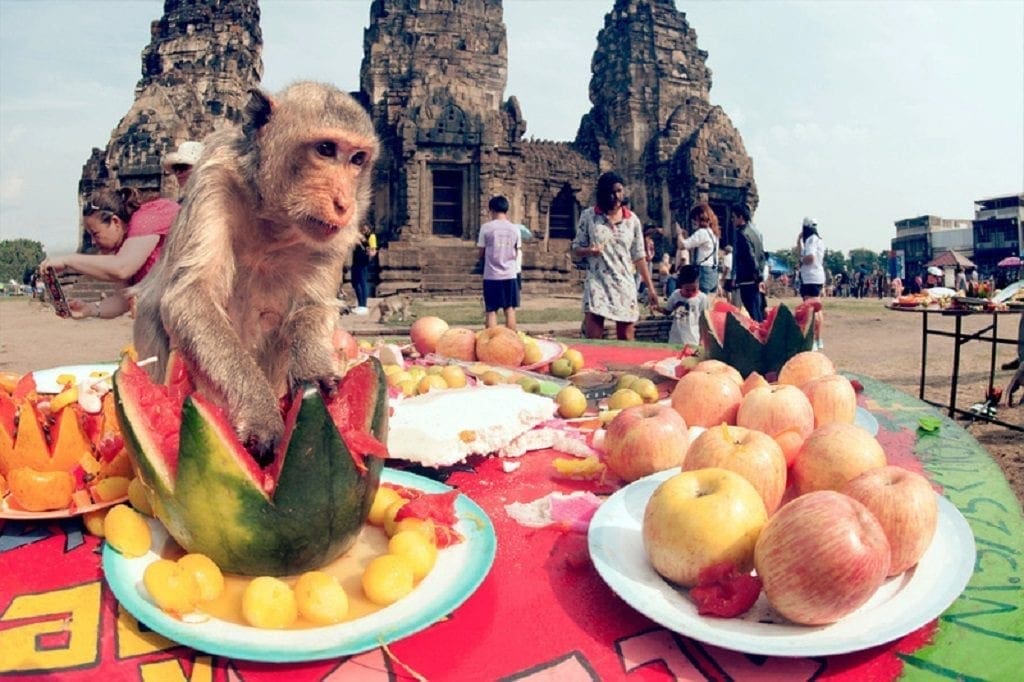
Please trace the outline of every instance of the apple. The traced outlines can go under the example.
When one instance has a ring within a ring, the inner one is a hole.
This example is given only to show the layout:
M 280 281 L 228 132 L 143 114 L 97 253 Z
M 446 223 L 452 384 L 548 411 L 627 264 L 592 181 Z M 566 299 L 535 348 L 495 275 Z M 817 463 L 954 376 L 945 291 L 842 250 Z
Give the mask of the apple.
M 698 362 L 695 366 L 694 369 L 711 373 L 719 373 L 729 377 L 741 386 L 745 382 L 739 371 L 730 365 L 722 361 L 713 359 L 709 359 Z
M 863 504 L 836 491 L 817 491 L 797 498 L 782 506 L 765 525 L 757 541 L 754 554 L 754 564 L 767 598 L 773 608 L 792 622 L 808 625 L 821 625 L 835 622 L 863 605 L 879 588 L 889 574 L 890 552 L 889 544 L 881 524 Z
M 360 351 L 358 342 L 352 334 L 345 330 L 340 328 L 335 328 L 332 335 L 332 344 L 340 360 L 350 360 L 358 357 Z
M 437 341 L 435 351 L 438 354 L 449 358 L 472 362 L 476 360 L 476 335 L 472 330 L 462 327 L 451 327 L 441 334 Z
M 768 517 L 763 501 L 751 483 L 737 473 L 719 468 L 709 468 L 679 473 L 661 483 L 647 503 L 642 524 L 642 534 L 645 551 L 654 569 L 669 581 L 685 587 L 693 587 L 702 569 L 719 563 L 732 562 L 742 574 L 752 569 L 755 543 Z
M 743 397 L 738 383 L 725 372 L 711 372 L 695 368 L 679 379 L 670 396 L 672 406 L 683 418 L 687 425 L 709 427 L 724 423 L 735 424 L 737 411 Z
M 785 491 L 787 479 L 787 467 L 784 455 L 778 444 L 767 434 L 742 427 L 723 425 L 708 428 L 691 443 L 682 465 L 683 470 L 693 470 L 712 467 L 727 469 L 743 476 L 755 487 L 762 499 L 769 517 L 779 507 Z
M 815 429 L 805 440 L 792 465 L 792 475 L 798 496 L 817 490 L 839 490 L 849 481 L 870 469 L 886 466 L 887 462 L 884 451 L 874 436 L 856 425 L 834 422 Z
M 449 324 L 441 318 L 434 316 L 425 316 L 416 320 L 410 327 L 410 338 L 417 351 L 422 355 L 435 352 L 438 341 L 445 331 L 449 330 Z
M 617 414 L 607 427 L 604 441 L 605 463 L 611 471 L 624 480 L 630 482 L 653 473 L 682 465 L 689 441 L 686 423 L 680 415 L 668 405 L 654 404 L 645 404 L 626 408 Z
M 514 331 L 504 326 L 494 326 L 485 329 L 477 335 L 475 350 L 477 359 L 483 362 L 501 366 L 516 367 L 522 364 L 525 356 L 525 345 L 521 337 Z
M 788 464 L 792 463 L 803 442 L 814 429 L 814 418 L 813 409 L 810 402 L 801 390 L 795 386 L 783 384 L 776 384 L 753 389 L 743 396 L 737 413 L 736 424 L 743 427 L 763 432 L 775 439 L 782 449 Z
M 898 466 L 888 465 L 867 470 L 847 483 L 840 491 L 859 501 L 872 512 L 883 528 L 890 545 L 890 576 L 899 574 L 915 565 L 930 545 L 936 530 L 938 515 L 938 503 L 930 482 L 921 474 Z
M 755 388 L 766 387 L 771 384 L 758 372 L 753 370 L 746 378 L 741 385 L 741 391 L 744 396 Z
M 777 383 L 799 386 L 819 377 L 836 373 L 834 364 L 825 354 L 819 351 L 804 351 L 794 355 L 786 361 L 780 370 Z
M 813 409 L 815 427 L 834 422 L 853 424 L 855 420 L 857 404 L 856 393 L 849 379 L 839 374 L 831 374 L 814 379 L 801 385 L 800 388 L 808 398 Z

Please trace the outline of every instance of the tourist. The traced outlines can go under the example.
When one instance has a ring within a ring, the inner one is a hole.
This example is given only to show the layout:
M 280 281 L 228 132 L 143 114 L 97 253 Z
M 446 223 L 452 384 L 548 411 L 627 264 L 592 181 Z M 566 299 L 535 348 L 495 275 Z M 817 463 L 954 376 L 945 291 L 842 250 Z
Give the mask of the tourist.
M 574 256 L 587 259 L 587 272 L 583 286 L 584 334 L 589 338 L 603 338 L 605 319 L 616 321 L 616 338 L 631 341 L 635 335 L 635 324 L 640 315 L 637 289 L 633 273 L 638 270 L 647 289 L 650 306 L 657 309 L 659 299 L 646 264 L 644 239 L 641 222 L 622 202 L 625 194 L 623 179 L 614 172 L 606 172 L 598 178 L 596 190 L 596 205 L 583 211 L 579 219 L 572 247 Z
M 204 151 L 204 146 L 201 142 L 187 141 L 181 144 L 177 150 L 164 156 L 161 162 L 162 167 L 165 172 L 173 173 L 177 181 L 180 196 L 184 195 L 184 189 L 194 167 Z
M 926 273 L 925 288 L 929 289 L 933 287 L 937 287 L 942 285 L 944 276 L 942 269 L 936 266 L 931 266 L 927 268 Z
M 699 290 L 699 269 L 694 265 L 685 265 L 678 274 L 678 287 L 669 297 L 664 307 L 660 309 L 662 313 L 672 316 L 673 320 L 669 335 L 669 343 L 673 344 L 699 346 L 700 342 L 699 320 L 701 315 L 710 309 L 710 299 L 707 294 Z
M 673 260 L 673 272 L 678 273 L 684 266 L 689 264 L 691 259 L 689 249 L 685 247 L 684 242 L 688 234 L 685 230 L 680 228 L 677 234 L 677 242 L 676 251 Z M 673 282 L 673 286 L 670 290 L 666 290 L 665 295 L 670 295 L 675 288 L 677 282 Z
M 72 270 L 97 279 L 118 283 L 116 293 L 99 301 L 88 303 L 75 299 L 69 301 L 72 317 L 78 319 L 88 317 L 115 318 L 129 311 L 131 302 L 126 288 L 140 282 L 155 264 L 179 208 L 178 202 L 160 198 L 141 203 L 138 191 L 132 188 L 110 189 L 103 188 L 92 193 L 83 208 L 83 221 L 85 229 L 100 254 L 76 253 L 61 257 L 48 258 L 39 265 L 40 271 L 51 267 L 57 272 Z
M 522 243 L 533 239 L 533 234 L 529 228 L 523 224 L 519 224 L 519 228 L 521 240 L 521 245 L 517 252 L 517 261 L 516 265 L 517 273 L 517 280 L 520 292 L 522 292 L 522 280 L 523 258 L 523 252 Z
M 676 287 L 677 281 L 671 258 L 669 253 L 664 252 L 658 266 L 659 282 L 662 288 L 662 296 L 669 297 Z
M 485 308 L 485 326 L 489 328 L 497 325 L 497 310 L 504 311 L 505 325 L 510 329 L 516 330 L 516 309 L 520 304 L 518 252 L 523 248 L 520 226 L 508 221 L 509 201 L 503 196 L 497 195 L 489 200 L 490 221 L 481 226 L 477 242 L 480 257 L 483 261 L 483 288 Z
M 699 286 L 701 291 L 709 295 L 717 295 L 719 286 L 718 258 L 720 231 L 717 216 L 707 203 L 701 203 L 693 207 L 689 213 L 689 219 L 694 230 L 690 237 L 683 240 L 684 247 L 688 249 L 696 249 L 695 264 L 699 267 L 700 277 Z
M 718 296 L 727 296 L 732 290 L 732 281 L 733 253 L 734 249 L 732 245 L 726 245 L 721 256 L 719 270 L 720 276 Z
M 645 230 L 644 235 L 644 244 L 645 260 L 648 272 L 653 273 L 653 267 L 656 249 L 654 235 L 656 228 L 652 226 L 648 226 Z M 640 276 L 638 268 L 634 278 L 638 289 L 638 293 L 643 294 L 645 285 Z
M 357 315 L 366 315 L 370 312 L 368 308 L 369 288 L 369 272 L 372 261 L 377 255 L 377 241 L 372 226 L 367 224 L 360 228 L 360 239 L 354 247 L 352 255 L 352 263 L 350 274 L 351 283 L 356 296 L 357 306 L 351 311 Z
M 814 327 L 814 347 L 819 350 L 823 348 L 823 341 L 821 337 L 821 330 L 823 322 L 823 312 L 821 306 L 821 291 L 825 283 L 824 262 L 825 248 L 824 243 L 817 231 L 817 222 L 806 216 L 803 221 L 802 230 L 797 243 L 800 260 L 800 274 L 801 278 L 800 295 L 804 302 L 814 302 L 818 303 L 816 321 Z
M 762 237 L 750 221 L 751 215 L 748 205 L 741 204 L 732 212 L 731 219 L 735 234 L 735 246 L 733 252 L 733 289 L 737 291 L 740 302 L 752 319 L 759 322 L 763 320 L 765 303 L 764 299 L 765 289 L 763 270 L 766 261 L 764 253 Z

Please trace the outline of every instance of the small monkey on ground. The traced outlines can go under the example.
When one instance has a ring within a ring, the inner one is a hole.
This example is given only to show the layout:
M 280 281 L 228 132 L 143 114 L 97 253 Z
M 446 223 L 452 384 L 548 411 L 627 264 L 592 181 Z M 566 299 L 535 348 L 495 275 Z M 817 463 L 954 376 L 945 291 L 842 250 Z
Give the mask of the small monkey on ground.
M 141 359 L 156 355 L 158 362 L 148 368 L 153 377 L 162 378 L 171 349 L 185 356 L 198 391 L 222 405 L 244 444 L 262 465 L 270 461 L 284 430 L 278 399 L 299 382 L 316 381 L 327 394 L 336 390 L 340 371 L 331 339 L 338 319 L 337 295 L 345 262 L 356 241 L 370 200 L 372 168 L 380 146 L 370 116 L 353 97 L 328 85 L 301 81 L 273 97 L 255 90 L 241 129 L 213 133 L 205 142 L 206 148 L 187 185 L 182 207 L 155 269 L 135 290 L 138 301 L 133 341 Z

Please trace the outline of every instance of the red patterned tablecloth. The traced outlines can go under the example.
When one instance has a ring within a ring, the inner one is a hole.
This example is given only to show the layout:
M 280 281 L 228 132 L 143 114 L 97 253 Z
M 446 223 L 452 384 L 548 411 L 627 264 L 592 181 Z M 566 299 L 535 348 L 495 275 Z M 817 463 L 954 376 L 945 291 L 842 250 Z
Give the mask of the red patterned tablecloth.
M 1004 680 L 1018 676 L 1024 663 L 1024 524 L 1021 508 L 995 464 L 969 434 L 945 417 L 937 434 L 916 430 L 920 416 L 939 416 L 930 406 L 862 376 L 866 389 L 860 401 L 880 421 L 879 437 L 891 461 L 925 471 L 969 520 L 979 548 L 974 577 L 961 597 L 937 620 L 895 642 L 857 653 L 821 658 L 778 658 L 747 655 L 704 644 L 662 628 L 625 604 L 605 585 L 589 561 L 585 535 L 550 528 L 526 529 L 506 515 L 505 504 L 535 500 L 554 490 L 596 490 L 594 483 L 575 483 L 551 477 L 553 450 L 528 453 L 517 471 L 505 473 L 496 457 L 474 459 L 470 468 L 455 470 L 446 481 L 477 502 L 493 520 L 499 545 L 493 568 L 478 590 L 449 617 L 404 640 L 351 657 L 298 664 L 265 664 L 215 657 L 177 645 L 148 630 L 120 608 L 101 576 L 99 540 L 86 534 L 79 519 L 42 523 L 6 522 L 0 529 L 0 676 L 6 679 L 105 680 L 366 680 L 413 679 L 412 671 L 428 680 L 799 679 L 876 680 L 917 677 Z M 663 358 L 671 351 L 665 346 L 575 343 L 584 353 L 589 367 L 606 362 L 637 363 Z

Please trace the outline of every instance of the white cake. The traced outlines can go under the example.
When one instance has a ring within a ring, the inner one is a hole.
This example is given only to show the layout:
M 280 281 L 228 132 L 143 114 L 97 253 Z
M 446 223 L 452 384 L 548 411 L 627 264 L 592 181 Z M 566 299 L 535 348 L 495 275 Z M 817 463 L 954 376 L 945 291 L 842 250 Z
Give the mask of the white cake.
M 496 385 L 434 391 L 396 402 L 390 419 L 387 445 L 390 457 L 431 466 L 447 466 L 461 462 L 473 454 L 487 454 L 501 450 L 520 435 L 554 416 L 557 405 L 549 398 L 525 392 L 517 385 Z

